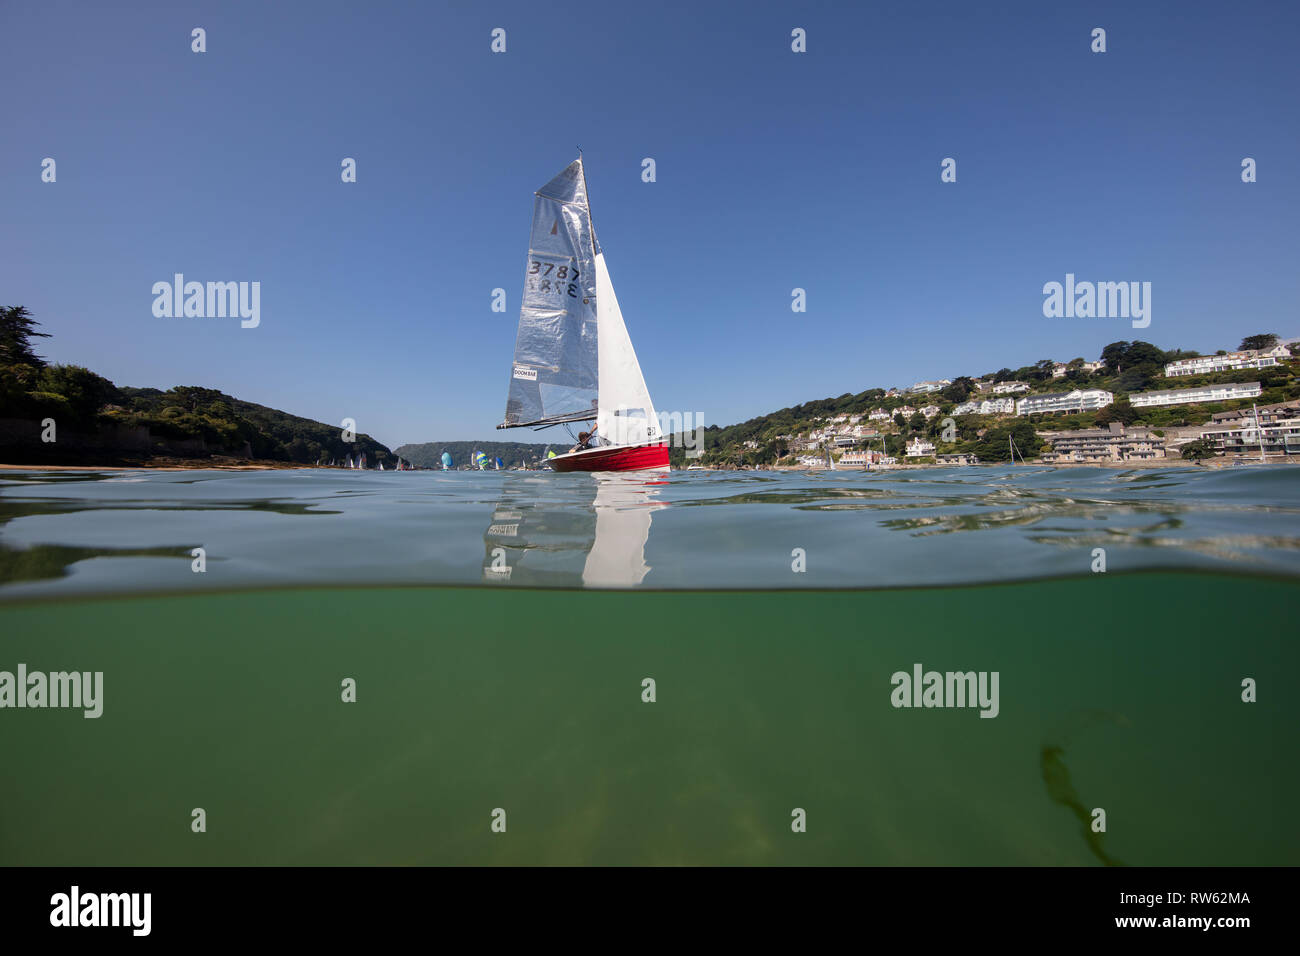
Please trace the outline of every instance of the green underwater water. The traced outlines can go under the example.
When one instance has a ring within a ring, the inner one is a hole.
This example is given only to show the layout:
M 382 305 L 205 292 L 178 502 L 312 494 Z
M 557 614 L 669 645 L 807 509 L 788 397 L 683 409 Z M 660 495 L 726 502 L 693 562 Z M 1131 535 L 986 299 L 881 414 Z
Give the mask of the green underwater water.
M 813 591 L 609 591 L 483 587 L 318 587 L 0 604 L 0 669 L 103 671 L 103 717 L 86 720 L 78 710 L 0 709 L 0 864 L 762 864 L 1296 865 L 1300 853 L 1291 804 L 1300 780 L 1295 757 L 1296 580 L 1220 573 L 1147 571 L 963 587 Z M 926 669 L 999 672 L 999 716 L 980 719 L 977 709 L 892 707 L 890 675 L 919 663 Z M 1258 681 L 1258 703 L 1241 702 L 1241 680 Z M 1087 827 L 1093 808 L 1106 810 L 1104 835 Z M 206 810 L 207 832 L 191 832 L 193 808 Z M 356 680 L 357 702 L 341 701 L 342 679 Z M 806 810 L 806 833 L 791 832 L 793 809 Z M 506 833 L 491 831 L 494 809 L 506 810 Z M 642 702 L 643 678 L 655 680 L 656 702 Z

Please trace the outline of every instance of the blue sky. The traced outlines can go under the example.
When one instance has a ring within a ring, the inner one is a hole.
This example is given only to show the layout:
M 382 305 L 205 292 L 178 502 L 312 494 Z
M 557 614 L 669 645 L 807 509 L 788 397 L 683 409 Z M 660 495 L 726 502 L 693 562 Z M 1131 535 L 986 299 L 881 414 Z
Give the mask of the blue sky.
M 839 3 L 34 3 L 0 3 L 0 305 L 25 304 L 55 337 L 42 345 L 50 360 L 87 365 L 123 386 L 203 385 L 329 423 L 348 417 L 384 443 L 505 437 L 545 441 L 552 433 L 493 432 L 504 408 L 534 192 L 584 148 L 596 227 L 656 406 L 724 424 L 827 395 L 1084 355 L 1122 338 L 1212 352 L 1257 331 L 1299 336 L 1300 4 Z M 1123 319 L 1044 319 L 1042 286 L 1070 272 L 1080 279 L 1152 282 L 1152 326 L 1137 332 Z M 237 319 L 155 318 L 151 286 L 179 272 L 194 280 L 261 282 L 261 326 L 242 330 Z M 358 183 L 340 182 L 342 157 L 358 160 Z M 940 183 L 942 158 L 957 159 L 957 183 Z M 1090 31 L 1107 29 L 1107 53 L 1090 53 Z M 494 287 L 507 290 L 508 313 L 489 311 Z M 807 30 L 808 53 L 790 51 L 792 28 Z M 1258 183 L 1240 182 L 1245 156 L 1258 161 Z M 207 30 L 207 53 L 190 52 L 192 28 Z M 40 182 L 40 162 L 55 157 L 58 182 Z M 507 30 L 507 53 L 489 51 L 494 27 Z M 807 290 L 807 313 L 790 311 L 792 288 Z M 642 158 L 655 158 L 658 182 L 641 182 Z

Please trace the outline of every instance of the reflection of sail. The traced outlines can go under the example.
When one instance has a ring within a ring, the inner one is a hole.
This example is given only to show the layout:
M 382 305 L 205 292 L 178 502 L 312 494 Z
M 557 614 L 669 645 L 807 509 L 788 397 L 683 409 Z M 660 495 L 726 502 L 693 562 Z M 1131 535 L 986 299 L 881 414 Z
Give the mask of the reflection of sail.
M 655 499 L 659 482 L 627 474 L 611 473 L 577 477 L 558 485 L 553 478 L 508 478 L 484 536 L 486 555 L 483 574 L 485 580 L 534 587 L 636 587 L 651 570 L 644 557 L 653 509 L 667 506 Z
M 596 516 L 596 536 L 583 569 L 583 584 L 590 587 L 631 587 L 639 585 L 649 570 L 644 558 L 644 551 L 650 529 L 651 511 L 666 504 L 650 501 L 656 491 L 644 478 L 636 479 L 617 473 L 602 473 L 594 476 L 597 483 L 597 492 L 594 504 Z

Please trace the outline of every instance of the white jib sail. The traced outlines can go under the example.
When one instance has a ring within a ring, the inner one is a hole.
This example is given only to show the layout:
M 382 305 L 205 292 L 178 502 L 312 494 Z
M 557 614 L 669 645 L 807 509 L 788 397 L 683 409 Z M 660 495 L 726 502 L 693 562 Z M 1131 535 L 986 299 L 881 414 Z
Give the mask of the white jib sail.
M 661 435 L 658 420 L 616 298 L 603 253 L 598 253 L 595 258 L 598 364 L 599 370 L 597 432 L 606 442 L 616 445 L 632 445 L 656 439 Z

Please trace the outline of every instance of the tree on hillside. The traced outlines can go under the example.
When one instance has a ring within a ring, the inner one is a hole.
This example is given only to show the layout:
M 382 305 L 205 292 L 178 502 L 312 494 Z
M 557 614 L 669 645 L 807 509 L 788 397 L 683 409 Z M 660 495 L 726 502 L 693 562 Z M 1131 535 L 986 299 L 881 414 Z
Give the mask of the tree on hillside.
M 1137 340 L 1130 344 L 1124 355 L 1124 361 L 1127 367 L 1145 366 L 1158 367 L 1163 367 L 1166 361 L 1166 353 L 1158 347 L 1148 342 Z
M 34 331 L 38 324 L 24 306 L 0 308 L 0 365 L 14 365 L 25 364 L 43 368 L 46 363 L 43 358 L 37 355 L 31 347 L 30 339 L 36 337 L 50 338 L 48 334 Z
M 1126 341 L 1118 341 L 1107 345 L 1102 349 L 1100 356 L 1108 371 L 1115 375 L 1119 373 L 1130 343 Z
M 1108 375 L 1119 375 L 1120 387 L 1128 391 L 1135 391 L 1144 389 L 1162 374 L 1164 365 L 1169 359 L 1168 354 L 1151 343 L 1137 340 L 1132 342 L 1121 341 L 1109 344 L 1100 352 Z
M 37 387 L 43 392 L 64 396 L 80 424 L 93 424 L 96 415 L 102 407 L 117 400 L 118 392 L 112 382 L 83 367 L 68 365 L 45 366 Z
M 1243 338 L 1239 347 L 1240 350 L 1262 350 L 1271 348 L 1279 343 L 1279 336 L 1274 333 L 1267 333 L 1248 336 Z
M 189 411 L 194 412 L 216 403 L 224 404 L 224 394 L 218 390 L 196 386 L 176 386 L 170 390 L 169 394 L 174 402 Z
M 974 382 L 970 377 L 960 376 L 939 392 L 942 398 L 950 402 L 959 403 L 964 402 L 974 389 Z
M 1113 422 L 1119 422 L 1125 425 L 1133 424 L 1139 417 L 1139 411 L 1132 406 L 1127 396 L 1120 396 L 1115 401 L 1099 410 L 1096 414 L 1096 422 L 1098 426 L 1104 427 Z
M 1126 367 L 1118 379 L 1118 387 L 1125 392 L 1139 392 L 1148 390 L 1156 384 L 1160 374 L 1158 370 L 1143 366 Z
M 983 462 L 1006 461 L 1011 460 L 1010 438 L 1014 438 L 1017 454 L 1029 457 L 1038 454 L 1044 443 L 1037 435 L 1035 428 L 1027 421 L 1021 421 L 1011 425 L 1000 425 L 991 427 L 975 442 L 970 450 L 974 451 Z

